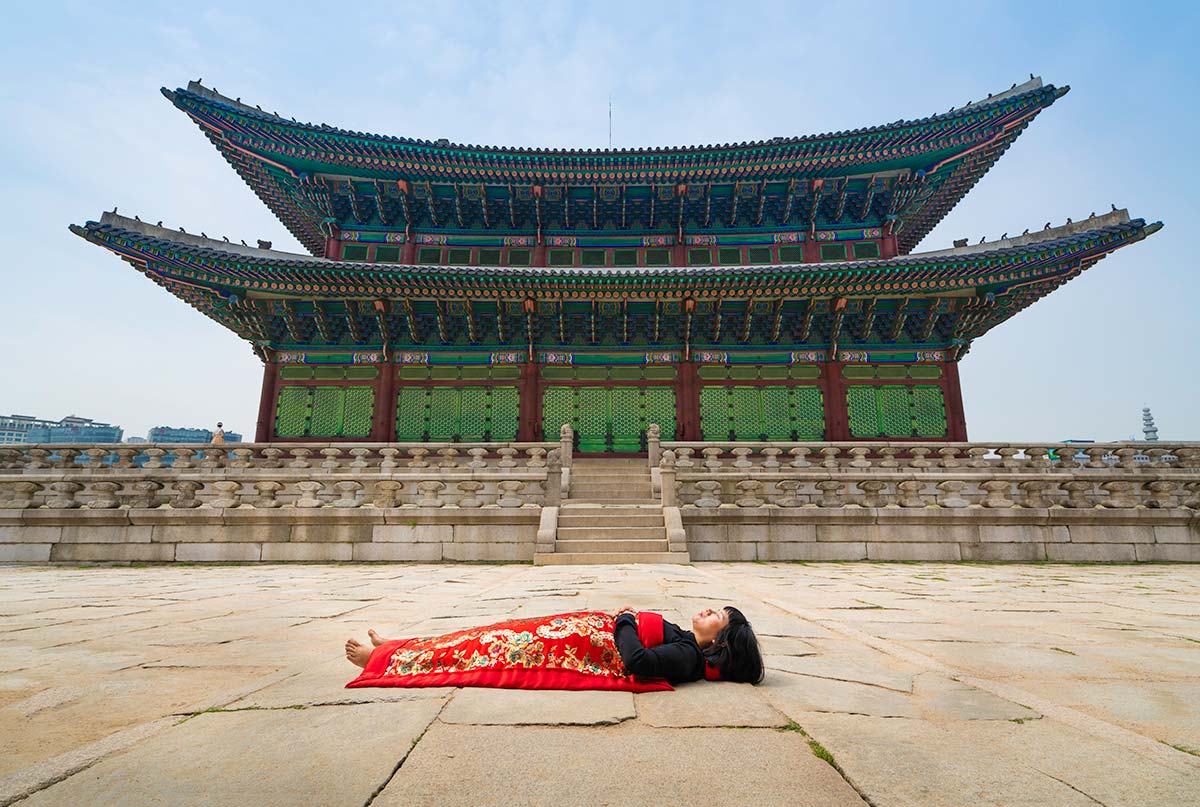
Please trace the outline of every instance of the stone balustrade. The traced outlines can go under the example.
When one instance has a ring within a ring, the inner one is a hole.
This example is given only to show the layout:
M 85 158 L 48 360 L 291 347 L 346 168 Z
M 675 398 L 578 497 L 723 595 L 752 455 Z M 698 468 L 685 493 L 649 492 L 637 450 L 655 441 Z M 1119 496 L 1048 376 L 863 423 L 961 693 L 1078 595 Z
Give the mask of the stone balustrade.
M 765 506 L 835 508 L 849 507 L 950 508 L 1181 508 L 1200 509 L 1200 443 L 1148 444 L 961 443 L 949 444 L 879 443 L 725 443 L 665 442 L 661 444 L 660 474 L 670 466 L 679 505 L 703 508 Z
M 915 560 L 1200 560 L 1200 443 L 1153 443 L 1072 444 L 1052 443 L 813 443 L 663 442 L 657 446 L 659 491 L 664 506 L 679 506 L 692 557 L 697 560 L 864 559 Z
M 560 494 L 562 443 L 488 443 L 350 444 L 306 443 L 83 445 L 13 445 L 0 447 L 0 509 L 98 510 L 167 508 L 171 509 L 382 508 L 409 507 L 516 508 L 556 503 Z

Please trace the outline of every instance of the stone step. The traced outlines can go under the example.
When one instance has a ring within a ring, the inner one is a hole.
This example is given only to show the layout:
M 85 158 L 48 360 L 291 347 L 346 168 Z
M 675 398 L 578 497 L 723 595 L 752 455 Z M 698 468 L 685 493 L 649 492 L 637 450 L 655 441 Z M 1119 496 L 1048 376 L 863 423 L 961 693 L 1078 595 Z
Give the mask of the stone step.
M 598 467 L 571 465 L 571 472 L 583 477 L 615 477 L 621 474 L 634 474 L 641 477 L 650 477 L 650 466 L 636 466 L 611 465 Z
M 594 468 L 615 467 L 648 468 L 648 459 L 644 457 L 574 457 L 573 462 L 573 467 Z
M 669 545 L 665 538 L 658 540 L 640 540 L 636 539 L 620 540 L 599 539 L 593 540 L 564 540 L 560 538 L 555 545 L 555 552 L 568 554 L 587 553 L 617 553 L 669 552 Z
M 615 494 L 620 495 L 628 492 L 632 494 L 643 495 L 651 490 L 649 483 L 639 484 L 623 481 L 587 483 L 572 479 L 570 489 L 574 493 L 594 492 L 598 495 L 605 495 L 611 497 Z
M 595 504 L 583 499 L 573 500 L 562 501 L 560 512 L 560 518 L 567 515 L 627 515 L 631 516 L 648 515 L 661 515 L 661 508 L 657 502 L 651 503 L 629 503 L 625 501 L 613 504 Z
M 664 527 L 664 518 L 661 512 L 657 514 L 649 513 L 642 515 L 614 513 L 609 508 L 603 512 L 592 514 L 578 514 L 572 510 L 560 510 L 558 521 L 559 529 L 576 527 L 585 528 L 624 527 Z
M 565 565 L 655 563 L 662 564 L 686 564 L 691 562 L 689 554 L 685 552 L 595 552 L 576 553 L 535 553 L 534 558 L 534 565 Z
M 652 506 L 661 504 L 656 499 L 648 498 L 606 497 L 592 496 L 584 492 L 586 499 L 577 498 L 569 500 L 573 503 L 577 502 L 589 505 L 613 506 L 626 505 L 641 505 Z
M 558 540 L 585 539 L 643 539 L 666 540 L 665 526 L 625 526 L 607 527 L 600 529 L 589 526 L 573 526 L 563 527 L 560 522 L 557 532 Z

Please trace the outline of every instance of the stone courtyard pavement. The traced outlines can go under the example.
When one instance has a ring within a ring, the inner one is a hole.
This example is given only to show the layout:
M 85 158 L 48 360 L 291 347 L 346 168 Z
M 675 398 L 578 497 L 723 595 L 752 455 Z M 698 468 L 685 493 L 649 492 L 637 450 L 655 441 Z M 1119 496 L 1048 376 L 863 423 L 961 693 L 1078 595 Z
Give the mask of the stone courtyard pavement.
M 677 566 L 537 567 L 522 565 L 266 565 L 132 568 L 0 567 L 0 804 L 47 805 L 249 804 L 254 805 L 503 805 L 752 804 L 966 807 L 970 805 L 1198 805 L 1200 795 L 1200 567 L 1183 565 L 747 564 Z M 344 690 L 356 671 L 341 657 L 344 639 L 375 627 L 388 636 L 425 635 L 517 616 L 630 606 L 661 611 L 683 625 L 702 606 L 738 603 L 756 626 L 768 657 L 767 680 L 760 686 L 696 682 L 669 693 L 530 692 L 476 689 Z

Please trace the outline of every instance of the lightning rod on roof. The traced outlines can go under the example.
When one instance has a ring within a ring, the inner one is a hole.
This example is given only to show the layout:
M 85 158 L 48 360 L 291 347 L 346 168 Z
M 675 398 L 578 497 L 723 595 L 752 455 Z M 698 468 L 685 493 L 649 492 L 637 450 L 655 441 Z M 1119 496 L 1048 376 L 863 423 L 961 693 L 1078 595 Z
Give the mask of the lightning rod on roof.
M 608 109 L 608 147 L 612 149 L 612 99 L 610 94 Z

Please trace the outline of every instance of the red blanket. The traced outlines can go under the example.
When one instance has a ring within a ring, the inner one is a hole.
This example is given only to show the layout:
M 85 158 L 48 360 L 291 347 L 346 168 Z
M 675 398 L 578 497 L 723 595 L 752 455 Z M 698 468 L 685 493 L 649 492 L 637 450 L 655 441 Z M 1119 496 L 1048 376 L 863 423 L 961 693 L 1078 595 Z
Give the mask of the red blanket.
M 430 637 L 389 641 L 374 649 L 363 672 L 346 687 L 390 686 L 405 687 L 475 686 L 529 689 L 612 690 L 639 692 L 669 690 L 674 688 L 663 679 L 639 679 L 626 674 L 613 637 L 614 617 L 600 612 L 577 612 L 516 620 Z M 646 647 L 662 643 L 662 616 L 644 611 L 638 615 L 640 637 Z

